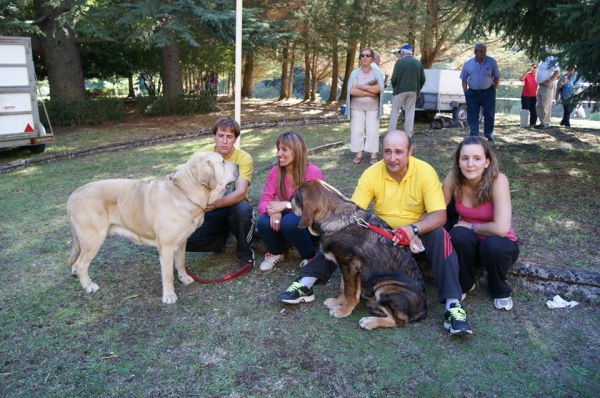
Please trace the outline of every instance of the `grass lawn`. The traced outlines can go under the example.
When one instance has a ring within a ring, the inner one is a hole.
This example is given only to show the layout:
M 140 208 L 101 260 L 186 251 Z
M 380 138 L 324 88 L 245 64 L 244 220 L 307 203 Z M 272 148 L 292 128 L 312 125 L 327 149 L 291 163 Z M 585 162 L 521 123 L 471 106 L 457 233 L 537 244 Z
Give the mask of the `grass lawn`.
M 544 305 L 548 298 L 515 288 L 515 308 L 508 313 L 494 310 L 486 290 L 478 288 L 464 302 L 474 335 L 468 338 L 449 338 L 442 326 L 443 306 L 436 303 L 436 287 L 427 283 L 429 315 L 425 320 L 402 328 L 368 331 L 358 328 L 358 320 L 369 313 L 362 302 L 348 318 L 332 319 L 321 301 L 338 294 L 339 272 L 327 286 L 315 288 L 316 301 L 300 306 L 281 305 L 275 298 L 298 275 L 300 258 L 290 249 L 285 262 L 268 274 L 256 271 L 223 284 L 175 286 L 179 299 L 175 305 L 162 305 L 158 257 L 155 248 L 135 245 L 121 237 L 108 238 L 89 270 L 100 291 L 87 295 L 66 267 L 71 240 L 64 206 L 71 191 L 89 181 L 104 178 L 159 178 L 180 166 L 196 148 L 211 144 L 208 136 L 39 165 L 0 175 L 0 276 L 0 397 L 96 396 L 135 397 L 520 397 L 596 397 L 600 395 L 600 310 L 597 303 L 582 303 L 573 309 L 551 310 Z M 600 231 L 600 198 L 598 185 L 600 164 L 599 125 L 574 120 L 574 128 L 539 131 L 518 129 L 516 117 L 500 117 L 497 123 L 495 148 L 503 171 L 508 176 L 513 192 L 513 225 L 522 243 L 520 261 L 600 271 L 597 239 Z M 275 136 L 290 129 L 301 132 L 310 148 L 350 139 L 347 123 L 243 131 L 242 146 L 254 156 L 256 172 L 250 190 L 250 200 L 256 205 L 270 164 L 274 161 Z M 418 125 L 414 155 L 432 164 L 442 178 L 448 170 L 453 149 L 465 135 L 465 130 L 425 131 L 425 125 Z M 309 158 L 322 169 L 326 180 L 349 196 L 366 164 L 354 166 L 347 144 L 316 152 Z M 223 254 L 187 254 L 187 265 L 198 275 L 209 280 L 233 271 L 237 264 L 231 243 Z M 72 147 L 78 131 L 71 130 L 62 137 L 57 134 L 57 146 Z M 0 155 L 1 163 L 28 156 L 13 150 Z M 101 125 L 82 139 L 98 141 L 103 133 Z M 105 135 L 128 138 L 128 132 L 112 128 Z M 254 243 L 258 262 L 265 253 L 261 241 Z

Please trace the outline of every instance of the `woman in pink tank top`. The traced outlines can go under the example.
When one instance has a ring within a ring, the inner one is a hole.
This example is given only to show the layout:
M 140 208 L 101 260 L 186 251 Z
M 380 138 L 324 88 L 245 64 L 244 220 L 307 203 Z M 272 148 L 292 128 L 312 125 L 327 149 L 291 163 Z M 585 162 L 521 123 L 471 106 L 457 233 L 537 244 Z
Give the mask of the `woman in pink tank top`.
M 512 209 L 508 178 L 499 171 L 496 157 L 487 141 L 476 135 L 466 138 L 458 147 L 455 153 L 452 169 L 443 182 L 443 192 L 450 212 L 453 204 L 459 216 L 458 222 L 448 227 L 452 243 L 459 260 L 459 276 L 464 298 L 467 292 L 475 288 L 473 267 L 478 263 L 486 270 L 489 289 L 496 308 L 510 310 L 513 306 L 511 295 L 512 290 L 506 281 L 509 268 L 517 261 L 519 249 L 511 223 Z

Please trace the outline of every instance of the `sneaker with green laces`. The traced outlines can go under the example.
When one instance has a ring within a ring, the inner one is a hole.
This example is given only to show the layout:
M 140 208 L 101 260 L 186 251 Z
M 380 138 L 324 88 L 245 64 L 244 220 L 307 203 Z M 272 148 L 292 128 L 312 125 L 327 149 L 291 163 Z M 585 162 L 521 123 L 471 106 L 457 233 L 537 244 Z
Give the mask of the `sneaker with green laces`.
M 454 335 L 473 334 L 472 330 L 468 324 L 466 318 L 466 314 L 464 310 L 459 303 L 452 303 L 450 307 L 445 313 L 444 327 L 449 331 L 450 335 Z
M 314 293 L 312 288 L 307 288 L 297 280 L 296 280 L 286 289 L 287 290 L 276 297 L 281 301 L 290 304 L 305 303 L 313 301 L 315 298 Z

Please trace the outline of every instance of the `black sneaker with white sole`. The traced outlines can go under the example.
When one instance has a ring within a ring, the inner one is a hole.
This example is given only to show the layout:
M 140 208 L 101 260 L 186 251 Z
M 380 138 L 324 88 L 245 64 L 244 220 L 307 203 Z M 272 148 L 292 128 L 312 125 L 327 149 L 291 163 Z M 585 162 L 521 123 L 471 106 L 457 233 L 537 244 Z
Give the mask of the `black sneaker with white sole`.
M 286 290 L 286 291 L 278 295 L 277 298 L 282 302 L 290 304 L 294 304 L 313 301 L 315 298 L 314 293 L 312 288 L 307 288 L 296 279 Z
M 466 314 L 464 310 L 459 303 L 452 303 L 450 307 L 445 313 L 444 327 L 449 331 L 450 335 L 454 335 L 473 334 L 472 330 L 468 324 L 466 318 Z

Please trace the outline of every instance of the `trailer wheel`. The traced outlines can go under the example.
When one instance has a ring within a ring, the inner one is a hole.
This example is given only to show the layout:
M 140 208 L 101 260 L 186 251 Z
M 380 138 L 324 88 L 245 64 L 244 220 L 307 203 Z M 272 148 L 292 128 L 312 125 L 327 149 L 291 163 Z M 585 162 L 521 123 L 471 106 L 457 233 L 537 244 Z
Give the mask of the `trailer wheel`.
M 461 105 L 458 107 L 453 109 L 452 113 L 453 117 L 453 119 L 457 120 L 466 121 L 467 119 L 467 106 L 465 105 Z
M 46 144 L 37 144 L 39 145 L 34 145 L 30 146 L 30 149 L 31 153 L 37 154 L 42 153 L 45 151 Z

